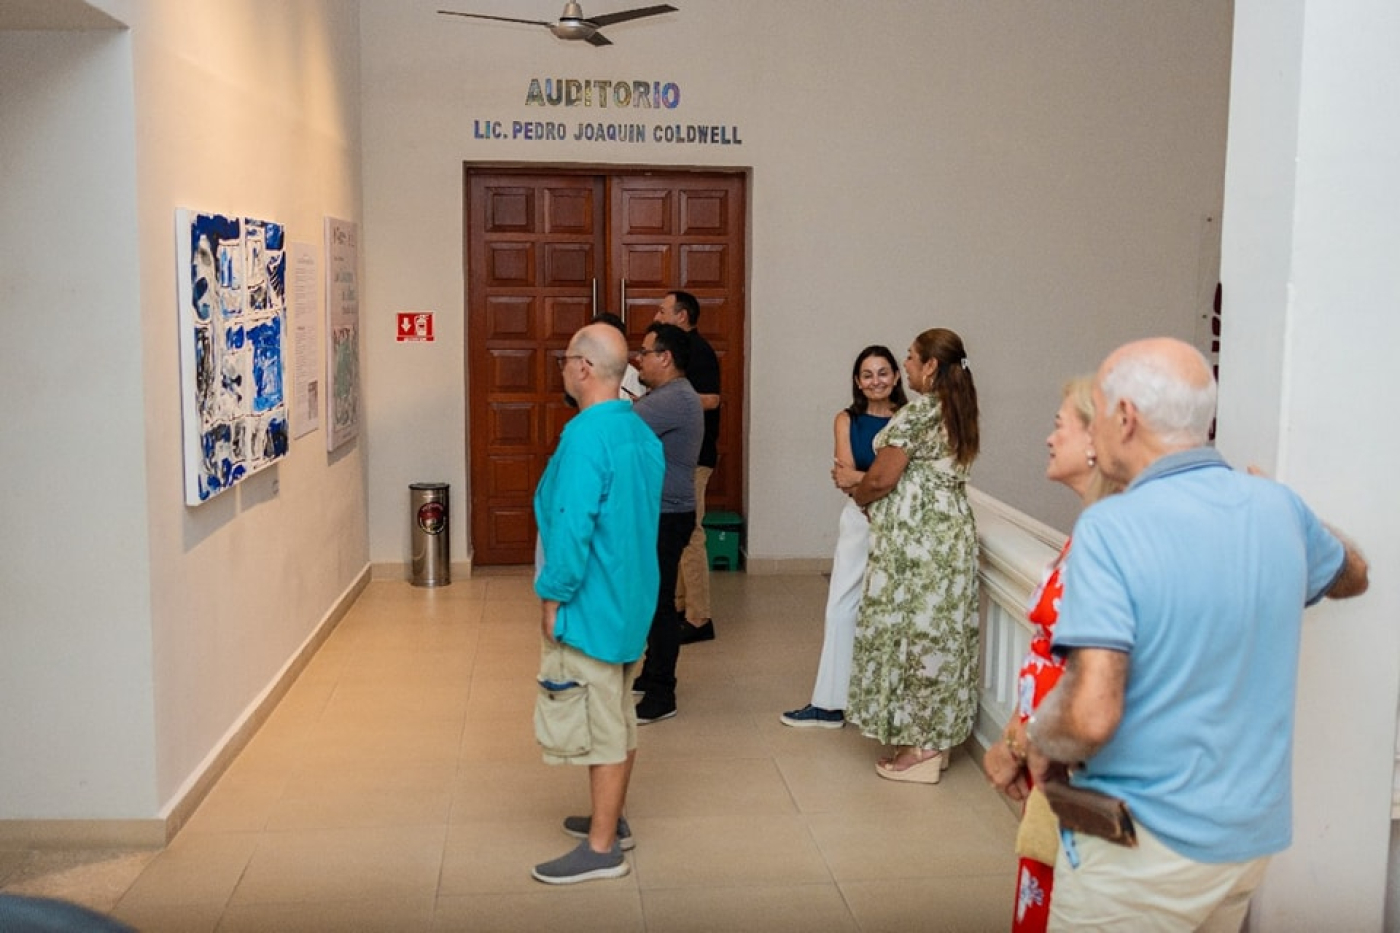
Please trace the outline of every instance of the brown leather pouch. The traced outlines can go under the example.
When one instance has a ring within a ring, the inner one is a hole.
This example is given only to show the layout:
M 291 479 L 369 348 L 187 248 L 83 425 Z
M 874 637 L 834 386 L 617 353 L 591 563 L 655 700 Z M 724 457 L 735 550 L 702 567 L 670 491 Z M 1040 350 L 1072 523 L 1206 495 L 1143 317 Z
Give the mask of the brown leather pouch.
M 1126 803 L 1121 799 L 1099 792 L 1075 787 L 1062 781 L 1045 781 L 1043 790 L 1062 827 L 1097 837 L 1122 846 L 1136 847 L 1137 842 L 1134 824 Z

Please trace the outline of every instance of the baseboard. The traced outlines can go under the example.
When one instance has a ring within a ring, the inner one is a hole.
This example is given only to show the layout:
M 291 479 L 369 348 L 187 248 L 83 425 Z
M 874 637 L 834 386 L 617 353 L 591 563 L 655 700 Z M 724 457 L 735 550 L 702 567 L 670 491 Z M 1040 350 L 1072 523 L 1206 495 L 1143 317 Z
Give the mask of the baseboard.
M 159 849 L 168 842 L 167 819 L 128 819 L 94 820 L 82 819 L 22 820 L 0 820 L 0 849 Z
M 313 631 L 260 696 L 252 703 L 241 721 L 237 723 L 165 808 L 166 840 L 172 839 L 185 824 L 225 772 L 265 722 L 371 580 L 370 566 L 366 566 L 336 600 Z
M 374 582 L 391 581 L 408 581 L 411 576 L 410 566 L 404 562 L 380 562 L 371 565 L 371 578 Z M 465 580 L 471 578 L 473 570 L 472 560 L 454 561 L 451 565 L 451 576 L 454 581 L 458 579 Z
M 223 774 L 264 723 L 370 581 L 370 566 L 366 566 L 332 605 L 317 626 L 269 684 L 161 811 L 163 815 L 152 819 L 110 819 L 0 820 L 0 848 L 66 849 L 123 848 L 162 848 L 179 832 Z
M 750 555 L 746 557 L 745 568 L 746 572 L 752 575 L 817 575 L 831 572 L 832 558 L 756 558 Z

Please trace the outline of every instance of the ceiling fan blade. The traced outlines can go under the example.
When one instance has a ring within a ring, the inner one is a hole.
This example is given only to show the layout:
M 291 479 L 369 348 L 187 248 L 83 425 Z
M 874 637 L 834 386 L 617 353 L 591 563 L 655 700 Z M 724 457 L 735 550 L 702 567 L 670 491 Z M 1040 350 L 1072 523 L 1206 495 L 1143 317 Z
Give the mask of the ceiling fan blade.
M 446 10 L 437 10 L 439 14 L 504 22 L 552 27 L 555 23 L 544 21 L 537 21 L 481 14 L 468 13 Z
M 591 45 L 600 47 L 614 44 L 599 32 L 594 32 L 585 40 Z
M 587 17 L 588 22 L 600 27 L 665 13 L 679 11 L 674 7 L 668 4 L 652 6 L 596 16 Z

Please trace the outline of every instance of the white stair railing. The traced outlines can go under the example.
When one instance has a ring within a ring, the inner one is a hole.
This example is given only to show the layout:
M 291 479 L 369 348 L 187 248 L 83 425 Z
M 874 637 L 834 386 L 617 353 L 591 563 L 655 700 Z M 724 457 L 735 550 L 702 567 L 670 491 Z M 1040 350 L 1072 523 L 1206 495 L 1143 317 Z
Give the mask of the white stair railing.
M 980 549 L 981 696 L 975 735 L 984 748 L 997 739 L 1014 712 L 1018 671 L 1034 632 L 1026 617 L 1028 604 L 1045 571 L 1063 546 L 1065 535 L 973 487 L 968 494 L 977 520 Z

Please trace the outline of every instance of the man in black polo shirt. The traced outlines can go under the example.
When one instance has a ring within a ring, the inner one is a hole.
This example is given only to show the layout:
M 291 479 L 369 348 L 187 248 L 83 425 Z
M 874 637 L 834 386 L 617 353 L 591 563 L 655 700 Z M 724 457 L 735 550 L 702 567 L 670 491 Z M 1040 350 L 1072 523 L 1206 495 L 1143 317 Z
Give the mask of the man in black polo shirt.
M 705 497 L 708 480 L 716 464 L 720 413 L 720 369 L 718 359 L 712 347 L 696 328 L 700 312 L 699 300 L 686 291 L 671 291 L 662 299 L 655 316 L 655 322 L 680 326 L 690 337 L 690 360 L 685 374 L 700 398 L 704 416 L 704 435 L 695 475 L 696 527 L 682 556 L 680 576 L 676 592 L 676 605 L 684 620 L 681 624 L 681 644 L 713 640 L 715 635 L 710 608 L 709 570 L 704 527 Z

